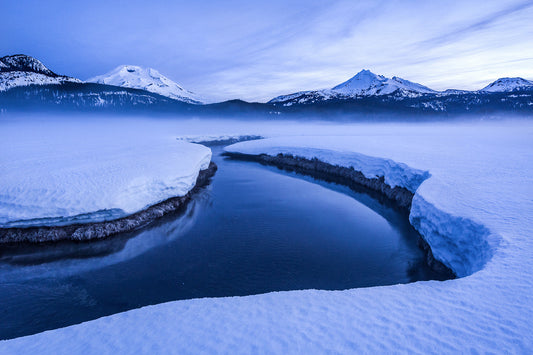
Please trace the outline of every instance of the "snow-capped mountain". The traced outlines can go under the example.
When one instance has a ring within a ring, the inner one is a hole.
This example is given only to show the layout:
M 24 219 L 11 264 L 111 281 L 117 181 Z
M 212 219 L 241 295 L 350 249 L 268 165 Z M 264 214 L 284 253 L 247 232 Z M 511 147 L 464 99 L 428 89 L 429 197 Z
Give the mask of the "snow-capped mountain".
M 502 78 L 498 79 L 492 83 L 480 90 L 480 91 L 485 92 L 509 92 L 519 90 L 529 89 L 533 89 L 533 82 L 519 77 L 515 77 L 513 78 Z
M 138 66 L 128 65 L 123 65 L 116 68 L 109 73 L 91 78 L 86 81 L 90 82 L 144 90 L 184 102 L 195 104 L 201 104 L 202 100 L 199 96 L 192 92 L 186 90 L 176 83 L 163 75 L 156 70 L 151 68 L 143 68 Z
M 40 61 L 30 56 L 20 54 L 18 55 L 5 56 L 0 59 L 0 91 L 4 91 L 15 87 L 33 85 L 60 84 L 70 82 L 81 83 L 80 79 L 59 75 L 53 72 L 49 69 Z
M 309 101 L 316 102 L 316 100 L 345 99 L 363 96 L 374 96 L 394 94 L 407 97 L 416 97 L 425 94 L 431 94 L 437 92 L 427 87 L 398 77 L 388 78 L 382 75 L 377 75 L 368 70 L 362 70 L 352 78 L 330 89 L 311 91 L 304 91 L 292 94 L 279 96 L 271 100 L 270 103 L 275 103 L 293 100 L 298 98 L 298 103 L 303 103 Z
M 427 87 L 395 76 L 391 79 L 387 78 L 382 75 L 377 75 L 368 70 L 362 70 L 349 80 L 334 87 L 331 90 L 335 92 L 350 96 L 359 95 L 363 95 L 367 96 L 372 95 L 383 95 L 390 94 L 398 90 L 413 93 L 434 93 L 435 91 Z

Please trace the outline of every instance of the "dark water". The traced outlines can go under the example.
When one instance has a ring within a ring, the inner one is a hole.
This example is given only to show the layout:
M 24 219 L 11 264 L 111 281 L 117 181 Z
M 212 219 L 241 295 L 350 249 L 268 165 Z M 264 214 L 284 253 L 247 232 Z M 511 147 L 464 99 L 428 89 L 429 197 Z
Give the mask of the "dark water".
M 184 211 L 168 216 L 143 230 L 105 240 L 86 243 L 68 242 L 36 246 L 0 247 L 0 339 L 11 338 L 69 325 L 142 306 L 180 299 L 257 294 L 272 291 L 316 288 L 332 290 L 392 284 L 443 278 L 429 270 L 423 262 L 423 253 L 417 248 L 417 235 L 408 222 L 407 217 L 364 193 L 353 191 L 345 187 L 312 179 L 255 163 L 235 161 L 219 156 L 220 148 L 214 148 L 214 159 L 220 167 L 211 185 L 201 190 Z

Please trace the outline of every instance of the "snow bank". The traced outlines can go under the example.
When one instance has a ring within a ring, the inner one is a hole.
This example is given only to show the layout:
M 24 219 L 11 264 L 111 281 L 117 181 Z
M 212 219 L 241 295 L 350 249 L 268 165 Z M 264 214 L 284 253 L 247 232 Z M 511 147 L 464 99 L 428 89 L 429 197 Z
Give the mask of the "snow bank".
M 184 195 L 194 187 L 199 171 L 207 168 L 210 162 L 211 152 L 209 148 L 176 140 L 174 135 L 148 129 L 142 124 L 130 129 L 103 122 L 65 122 L 58 123 L 43 123 L 35 125 L 19 123 L 3 125 L 0 138 L 0 171 L 0 227 L 14 227 L 92 222 L 114 219 L 129 215 L 172 197 Z
M 363 173 L 368 179 L 383 177 L 386 184 L 393 188 L 397 186 L 405 188 L 415 194 L 412 204 L 410 216 L 411 223 L 422 235 L 431 248 L 434 257 L 452 270 L 459 276 L 465 276 L 479 270 L 492 255 L 491 247 L 488 242 L 490 232 L 483 226 L 463 217 L 456 217 L 437 208 L 416 193 L 419 186 L 430 177 L 430 173 L 389 159 L 373 157 L 350 151 L 351 139 L 337 138 L 337 150 L 321 148 L 313 148 L 312 146 L 322 141 L 324 137 L 284 137 L 238 143 L 225 148 L 226 152 L 250 155 L 259 155 L 263 154 L 274 156 L 281 154 L 310 159 L 315 159 L 336 166 L 352 168 Z M 499 237 L 493 236 L 495 246 Z M 346 146 L 338 145 L 342 140 Z
M 529 353 L 533 347 L 533 219 L 533 122 L 503 122 L 494 124 L 414 125 L 298 125 L 263 128 L 272 135 L 310 135 L 306 136 L 274 138 L 260 144 L 265 150 L 270 148 L 313 149 L 356 154 L 389 160 L 432 175 L 417 188 L 410 218 L 432 242 L 435 250 L 445 252 L 440 257 L 463 267 L 463 273 L 469 276 L 443 282 L 431 281 L 408 284 L 338 291 L 310 290 L 272 293 L 253 296 L 179 301 L 141 308 L 73 326 L 0 343 L 0 353 L 12 354 L 43 352 L 62 354 L 77 352 L 90 353 L 130 352 L 141 353 L 221 353 L 398 353 Z M 491 252 L 483 267 L 473 261 L 472 253 Z M 252 124 L 241 123 L 237 126 L 251 134 L 259 134 Z M 236 129 L 225 123 L 218 128 L 223 135 Z M 183 134 L 198 133 L 192 128 Z M 455 248 L 467 253 L 460 255 Z
M 280 154 L 287 155 L 293 155 L 307 159 L 311 159 L 315 158 L 328 164 L 346 167 L 351 167 L 357 171 L 361 171 L 367 178 L 384 177 L 386 183 L 392 187 L 403 187 L 414 193 L 423 181 L 430 176 L 428 172 L 419 169 L 415 169 L 401 163 L 397 163 L 389 159 L 385 159 L 377 158 L 353 152 L 345 152 L 326 149 L 318 149 L 307 147 L 298 149 L 290 146 L 269 146 L 273 140 L 256 140 L 238 143 L 224 148 L 226 152 L 254 155 L 266 154 L 272 156 Z

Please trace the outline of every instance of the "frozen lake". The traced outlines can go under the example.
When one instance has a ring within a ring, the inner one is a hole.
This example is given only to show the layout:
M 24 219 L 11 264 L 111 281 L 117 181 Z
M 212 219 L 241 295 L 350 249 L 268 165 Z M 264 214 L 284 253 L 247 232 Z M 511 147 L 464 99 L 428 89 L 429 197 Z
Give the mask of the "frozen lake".
M 143 306 L 167 301 L 193 298 L 248 295 L 282 290 L 315 289 L 335 290 L 402 283 L 443 278 L 426 267 L 422 251 L 417 246 L 418 235 L 408 222 L 407 216 L 372 197 L 364 191 L 354 191 L 349 188 L 250 162 L 237 161 L 220 156 L 221 147 L 214 147 L 213 158 L 219 167 L 211 185 L 201 190 L 185 210 L 166 217 L 143 230 L 105 240 L 83 243 L 67 242 L 40 246 L 0 247 L 0 339 L 11 338 L 69 325 Z

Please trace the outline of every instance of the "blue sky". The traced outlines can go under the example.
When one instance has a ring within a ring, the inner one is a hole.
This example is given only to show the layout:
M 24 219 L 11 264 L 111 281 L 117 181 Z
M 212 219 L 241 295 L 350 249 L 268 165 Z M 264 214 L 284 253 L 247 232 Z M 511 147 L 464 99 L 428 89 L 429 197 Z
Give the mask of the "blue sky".
M 152 67 L 188 89 L 214 100 L 238 98 L 263 101 L 278 95 L 306 89 L 329 88 L 348 79 L 363 68 L 388 76 L 399 76 L 439 90 L 448 88 L 479 89 L 498 77 L 517 76 L 533 79 L 533 1 L 425 1 L 421 0 L 393 1 L 223 1 L 53 1 L 18 1 L 3 2 L 0 26 L 0 55 L 22 53 L 35 56 L 56 72 L 84 79 L 107 72 L 122 63 Z

